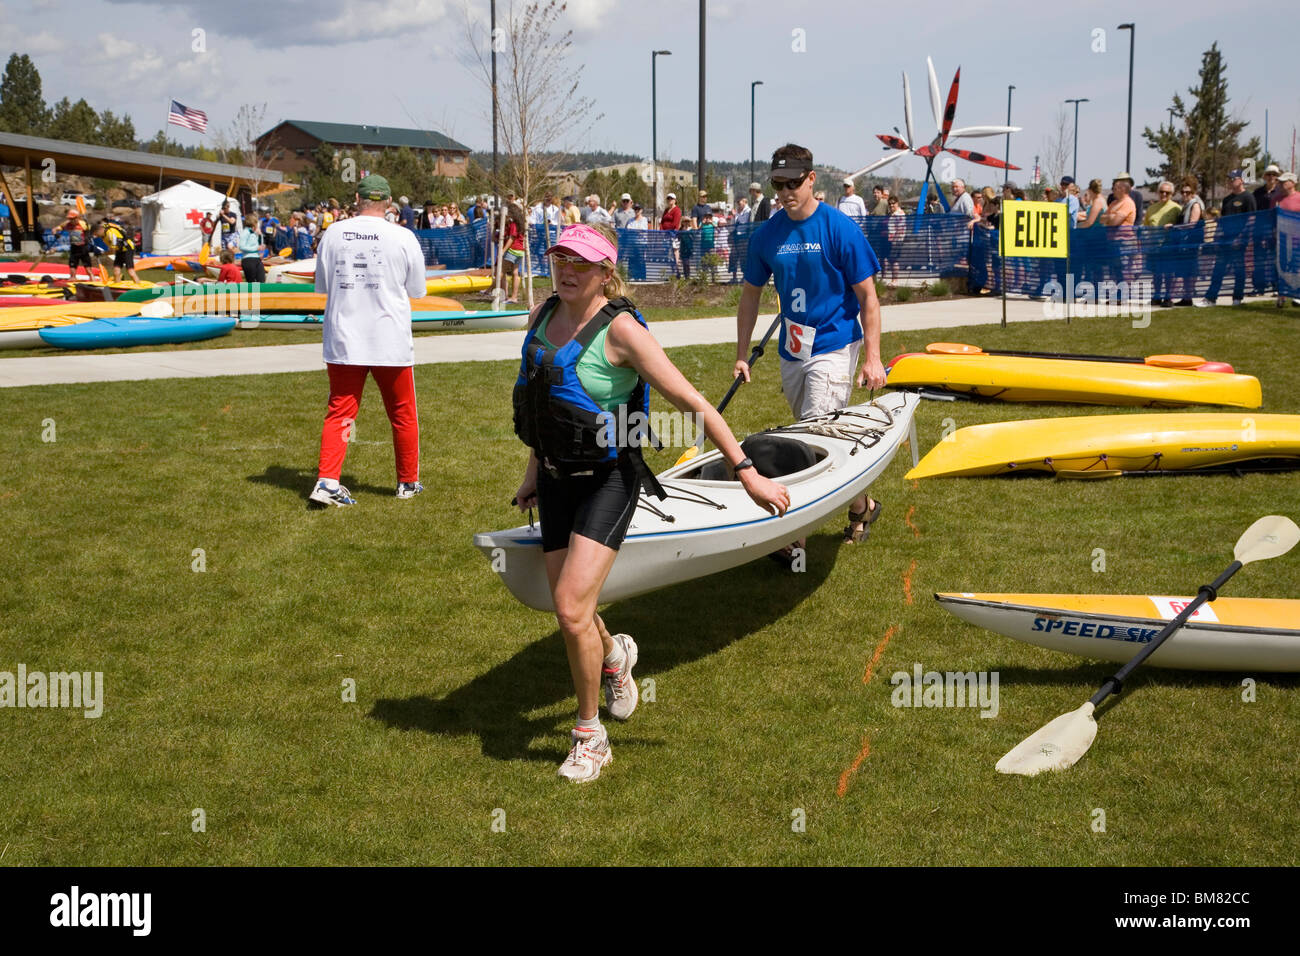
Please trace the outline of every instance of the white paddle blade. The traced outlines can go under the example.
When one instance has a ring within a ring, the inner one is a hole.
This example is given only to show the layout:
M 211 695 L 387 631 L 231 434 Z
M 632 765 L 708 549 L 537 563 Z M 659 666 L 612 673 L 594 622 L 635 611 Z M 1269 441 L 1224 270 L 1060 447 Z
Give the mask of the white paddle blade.
M 899 150 L 883 158 L 872 162 L 866 166 L 851 174 L 851 178 L 856 178 L 888 164 L 902 157 L 910 154 L 910 150 Z
M 166 299 L 161 298 L 143 304 L 140 309 L 140 315 L 144 317 L 155 318 L 162 318 L 173 317 L 174 311 L 172 304 Z
M 927 56 L 929 87 L 932 111 L 937 132 L 942 132 L 941 119 L 942 115 L 938 82 L 932 59 Z
M 1300 529 L 1290 518 L 1280 515 L 1272 515 L 1260 518 L 1250 526 L 1238 541 L 1234 549 L 1234 557 L 1244 565 L 1255 561 L 1268 559 L 1287 554 L 1300 540 Z
M 1089 701 L 1076 710 L 1057 717 L 1024 740 L 1000 759 L 995 769 L 1000 773 L 1033 776 L 1046 771 L 1067 769 L 1078 761 L 1088 750 L 1097 735 L 1097 725 L 1093 717 L 1094 705 Z
M 912 103 L 909 79 L 905 71 L 903 74 L 904 108 L 905 127 L 907 142 L 910 145 L 916 142 L 914 134 L 912 108 Z

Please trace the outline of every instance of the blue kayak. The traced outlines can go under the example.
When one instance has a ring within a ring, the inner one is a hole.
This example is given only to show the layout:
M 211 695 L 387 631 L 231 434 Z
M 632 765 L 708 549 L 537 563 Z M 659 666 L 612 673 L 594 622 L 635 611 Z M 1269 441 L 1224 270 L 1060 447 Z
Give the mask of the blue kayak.
M 182 316 L 167 318 L 136 317 L 99 319 L 70 326 L 39 329 L 40 337 L 46 344 L 67 349 L 86 349 L 181 343 L 208 339 L 228 334 L 235 328 L 235 317 L 211 316 Z
M 425 331 L 445 329 L 461 331 L 484 330 L 512 330 L 525 328 L 528 315 L 528 310 L 478 311 L 412 311 L 412 326 L 414 331 Z M 248 316 L 240 317 L 239 324 L 240 329 L 285 329 L 323 325 L 323 314 L 272 314 L 268 313 L 255 317 Z

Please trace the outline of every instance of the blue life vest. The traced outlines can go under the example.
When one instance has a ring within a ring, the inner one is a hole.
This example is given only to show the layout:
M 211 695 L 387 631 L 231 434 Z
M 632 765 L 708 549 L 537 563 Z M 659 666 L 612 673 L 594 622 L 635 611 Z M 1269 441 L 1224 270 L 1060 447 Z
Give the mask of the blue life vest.
M 649 328 L 644 318 L 626 297 L 612 300 L 580 330 L 571 341 L 557 349 L 548 349 L 534 339 L 538 328 L 560 303 L 557 295 L 552 295 L 544 304 L 524 340 L 520 370 L 513 392 L 514 428 L 519 438 L 534 451 L 540 464 L 553 474 L 568 475 L 593 472 L 598 468 L 615 465 L 622 455 L 631 457 L 654 494 L 658 494 L 658 485 L 641 457 L 641 447 L 648 435 L 648 425 L 638 428 L 628 426 L 630 414 L 640 410 L 643 422 L 649 422 L 649 385 L 639 377 L 626 404 L 610 411 L 603 410 L 582 387 L 576 365 L 596 337 L 619 313 L 628 312 L 644 327 Z
M 294 232 L 294 255 L 295 259 L 300 260 L 310 258 L 312 254 L 312 237 L 307 229 L 299 227 Z

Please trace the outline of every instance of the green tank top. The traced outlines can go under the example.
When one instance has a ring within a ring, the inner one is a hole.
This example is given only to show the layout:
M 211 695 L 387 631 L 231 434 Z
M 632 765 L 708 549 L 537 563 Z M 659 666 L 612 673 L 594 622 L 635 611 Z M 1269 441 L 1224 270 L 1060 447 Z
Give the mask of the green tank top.
M 607 325 L 595 337 L 578 362 L 576 369 L 580 384 L 595 403 L 604 411 L 610 411 L 629 401 L 639 376 L 636 370 L 612 365 L 606 357 L 605 342 L 609 329 Z M 545 335 L 551 316 L 547 315 L 537 330 L 536 337 L 548 349 L 554 349 L 554 345 Z

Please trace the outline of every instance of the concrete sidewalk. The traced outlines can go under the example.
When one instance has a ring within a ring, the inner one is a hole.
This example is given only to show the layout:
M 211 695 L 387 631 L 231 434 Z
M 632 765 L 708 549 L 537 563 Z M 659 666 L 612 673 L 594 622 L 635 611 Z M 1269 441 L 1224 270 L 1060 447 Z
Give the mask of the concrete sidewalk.
M 324 370 L 319 343 L 222 349 L 33 357 L 0 359 L 0 388 L 59 384 L 285 373 Z M 1000 323 L 1001 299 L 989 296 L 882 307 L 884 332 L 950 328 L 958 326 Z M 522 331 L 470 334 L 439 334 L 415 338 L 415 364 L 508 360 L 519 358 Z M 715 318 L 650 323 L 655 336 L 665 348 L 735 342 L 735 316 Z M 1007 300 L 1008 322 L 1046 321 L 1044 304 L 1020 298 Z M 761 338 L 775 315 L 760 316 L 753 334 Z M 255 331 L 235 334 L 270 336 L 271 332 Z

